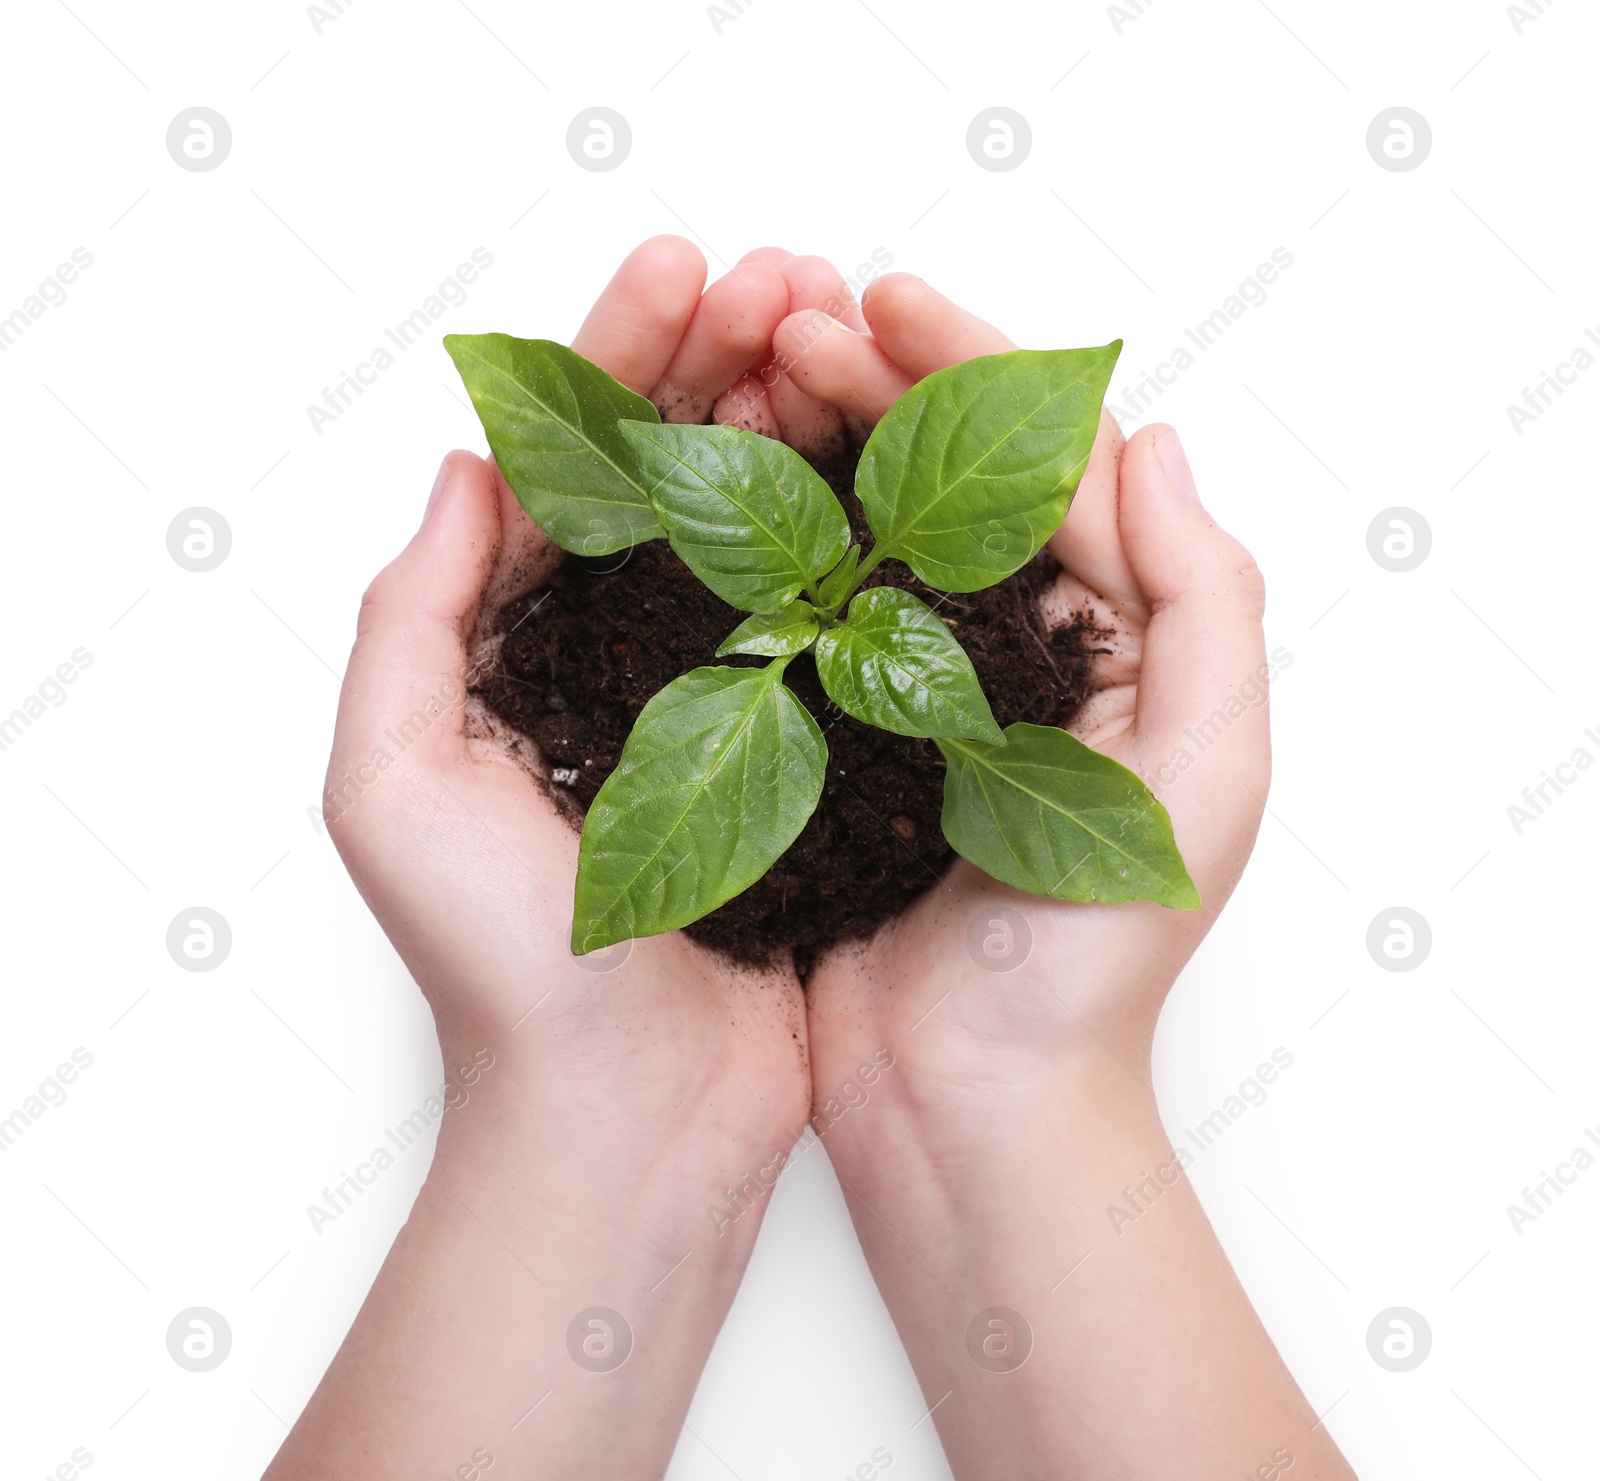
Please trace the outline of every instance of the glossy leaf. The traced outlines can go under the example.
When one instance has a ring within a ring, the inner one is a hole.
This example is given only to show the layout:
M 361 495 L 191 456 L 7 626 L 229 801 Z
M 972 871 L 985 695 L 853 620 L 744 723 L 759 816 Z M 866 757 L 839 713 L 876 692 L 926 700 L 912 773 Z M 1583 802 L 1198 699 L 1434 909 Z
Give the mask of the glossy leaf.
M 818 635 L 820 629 L 815 610 L 805 600 L 797 600 L 778 613 L 752 615 L 737 627 L 715 652 L 718 657 L 734 653 L 780 657 L 790 657 L 804 651 Z
M 649 499 L 648 486 L 632 447 L 618 429 L 623 418 L 649 422 L 657 417 L 655 407 L 569 348 L 550 341 L 521 339 L 495 333 L 445 336 L 444 343 L 464 381 L 502 474 L 531 518 L 566 551 L 598 557 L 665 534 Z
M 1007 727 L 1002 748 L 949 739 L 938 742 L 948 762 L 942 818 L 943 833 L 952 847 L 991 876 L 1028 892 L 1067 900 L 1114 902 L 1146 899 L 1173 908 L 1197 908 L 1201 900 L 1178 852 L 1169 815 L 1138 776 L 1061 729 L 1020 723 Z
M 970 659 L 939 617 L 919 598 L 899 588 L 884 586 L 864 590 L 854 598 L 843 621 L 823 629 L 814 653 L 818 674 L 829 696 L 853 717 L 898 734 L 925 737 L 962 737 L 1001 745 L 1004 737 L 993 717 Z
M 819 728 L 781 679 L 782 661 L 763 668 L 700 667 L 672 682 L 646 703 L 613 771 L 590 806 L 581 838 L 571 949 L 580 954 L 635 937 L 652 935 L 686 926 L 757 881 L 794 841 L 816 807 L 823 785 L 827 753 Z
M 1017 352 L 981 357 L 935 373 L 914 385 L 877 424 L 863 451 L 856 486 L 882 555 L 904 561 L 926 584 L 943 591 L 968 592 L 990 586 L 1021 569 L 1058 528 L 1085 469 L 1098 429 L 1101 404 L 1122 343 L 1118 341 L 1098 349 Z
M 848 520 L 833 492 L 800 455 L 778 441 L 733 427 L 623 422 L 622 433 L 630 441 L 647 476 L 651 500 L 675 552 L 716 595 L 741 610 L 764 613 L 782 610 L 807 585 L 837 564 L 849 541 Z

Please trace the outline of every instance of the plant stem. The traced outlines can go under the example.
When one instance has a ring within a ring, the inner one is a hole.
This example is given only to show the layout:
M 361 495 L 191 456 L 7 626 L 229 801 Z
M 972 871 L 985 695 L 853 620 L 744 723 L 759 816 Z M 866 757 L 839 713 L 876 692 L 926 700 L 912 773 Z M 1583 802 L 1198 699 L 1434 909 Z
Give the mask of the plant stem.
M 857 569 L 850 585 L 839 605 L 841 609 L 861 586 L 868 575 L 880 564 L 886 553 L 882 544 L 875 544 L 872 551 Z

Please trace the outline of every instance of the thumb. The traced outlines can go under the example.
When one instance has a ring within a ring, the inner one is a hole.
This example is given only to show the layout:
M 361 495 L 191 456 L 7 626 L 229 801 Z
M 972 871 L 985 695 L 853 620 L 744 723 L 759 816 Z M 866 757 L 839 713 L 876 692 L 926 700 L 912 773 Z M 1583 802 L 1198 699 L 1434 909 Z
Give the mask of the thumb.
M 389 768 L 460 760 L 465 755 L 463 731 L 468 640 L 502 540 L 499 497 L 492 467 L 469 452 L 448 453 L 440 468 L 420 529 L 402 552 L 373 581 L 362 598 L 357 633 L 341 695 L 324 805 L 331 824 Z
M 1187 858 L 1204 895 L 1223 878 L 1230 889 L 1258 827 L 1271 773 L 1267 691 L 1271 669 L 1266 660 L 1262 624 L 1265 596 L 1263 578 L 1248 550 L 1215 523 L 1200 502 L 1192 472 L 1176 431 L 1159 423 L 1136 432 L 1122 453 L 1118 521 L 1131 572 L 1152 612 L 1144 639 L 1134 718 L 1134 740 L 1144 776 L 1172 813 Z

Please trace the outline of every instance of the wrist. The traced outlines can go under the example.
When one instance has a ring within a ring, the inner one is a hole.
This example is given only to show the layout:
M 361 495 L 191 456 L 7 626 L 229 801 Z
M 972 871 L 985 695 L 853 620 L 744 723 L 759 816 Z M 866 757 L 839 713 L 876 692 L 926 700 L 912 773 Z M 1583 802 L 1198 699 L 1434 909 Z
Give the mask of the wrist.
M 665 1469 L 699 1375 L 738 1286 L 765 1207 L 761 1199 L 719 1229 L 708 1210 L 763 1143 L 751 1118 L 695 1095 L 669 1115 L 620 1098 L 615 1073 L 606 1082 L 529 1074 L 498 1059 L 443 1116 L 429 1174 L 351 1334 L 271 1473 L 275 1481 L 325 1474 L 319 1456 L 350 1481 L 435 1469 L 444 1475 L 478 1445 L 519 1474 L 583 1475 L 597 1434 L 605 1434 L 615 1475 L 658 1475 Z
M 453 1238 L 482 1249 L 487 1266 L 500 1265 L 505 1295 L 524 1305 L 527 1323 L 552 1360 L 560 1356 L 567 1323 L 580 1311 L 597 1305 L 619 1313 L 636 1337 L 648 1332 L 655 1353 L 706 1351 L 741 1279 L 765 1206 L 751 1205 L 746 1215 L 719 1228 L 708 1211 L 723 1191 L 708 1178 L 706 1153 L 669 1142 L 641 1144 L 622 1155 L 568 1141 L 546 1128 L 543 1146 L 528 1147 L 529 1131 L 514 1134 L 487 1124 L 442 1139 L 416 1206 L 429 1220 L 451 1229 Z
M 920 1077 L 911 1056 L 897 1060 L 862 1109 L 819 1130 L 842 1180 L 863 1185 L 902 1209 L 914 1209 L 919 1227 L 943 1231 L 954 1244 L 971 1244 L 975 1257 L 990 1245 L 990 1224 L 1050 1219 L 1065 1201 L 1083 1198 L 1113 1170 L 1123 1182 L 1130 1144 L 1146 1156 L 1148 1147 L 1165 1142 L 1153 1091 L 1148 1083 L 1148 1060 L 1123 1060 L 1098 1044 L 1055 1061 L 1047 1075 L 994 1074 L 980 1081 L 968 1077 L 954 1090 L 948 1080 Z
M 1290 1438 L 1318 1475 L 1348 1475 L 1249 1307 L 1184 1173 L 1190 1158 L 1167 1137 L 1144 1069 L 1104 1052 L 1073 1057 L 1053 1082 L 993 1075 L 981 1100 L 918 1096 L 913 1078 L 833 1129 L 829 1145 L 871 1269 L 899 1331 L 956 1475 L 971 1478 L 1045 1474 L 1241 1475 Z M 1175 1412 L 1204 1415 L 1182 1441 L 1191 1453 L 1169 1464 L 1162 1438 Z M 1228 1364 L 1196 1363 L 1212 1332 Z
M 673 1260 L 688 1249 L 715 1251 L 719 1258 L 753 1240 L 760 1209 L 804 1123 L 799 1099 L 773 1092 L 758 1101 L 705 1054 L 701 1058 L 720 1074 L 654 1098 L 624 1076 L 529 1074 L 524 1067 L 497 1062 L 469 1099 L 444 1116 L 432 1176 L 466 1179 L 503 1202 L 507 1215 L 538 1230 L 544 1243 L 556 1243 L 573 1263 L 604 1244 L 611 1230 L 674 1247 Z

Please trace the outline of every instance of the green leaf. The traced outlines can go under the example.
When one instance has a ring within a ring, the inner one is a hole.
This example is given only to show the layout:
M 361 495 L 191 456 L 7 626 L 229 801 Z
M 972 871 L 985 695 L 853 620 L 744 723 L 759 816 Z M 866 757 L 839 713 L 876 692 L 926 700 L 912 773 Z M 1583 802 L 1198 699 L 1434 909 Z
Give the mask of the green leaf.
M 820 629 L 815 610 L 805 600 L 797 600 L 778 613 L 753 615 L 738 626 L 715 652 L 718 657 L 734 653 L 784 657 L 791 657 L 805 650 L 818 635 Z
M 1060 525 L 1087 464 L 1098 428 L 1101 404 L 1122 343 L 1117 341 L 1098 349 L 1011 352 L 978 358 L 933 374 L 911 387 L 877 424 L 864 449 L 855 484 L 878 544 L 873 555 L 901 559 L 927 584 L 941 591 L 969 592 L 993 585 L 1023 567 Z
M 860 547 L 852 544 L 836 568 L 824 578 L 816 590 L 822 608 L 837 607 L 850 591 L 860 559 Z
M 823 786 L 828 751 L 815 721 L 781 680 L 783 659 L 762 669 L 704 666 L 678 678 L 648 701 L 624 747 L 620 761 L 589 808 L 581 839 L 571 949 L 579 955 L 630 938 L 658 934 L 689 924 L 755 883 L 795 840 L 814 810 Z
M 622 423 L 621 431 L 630 441 L 649 480 L 650 497 L 675 552 L 718 597 L 743 610 L 770 614 L 788 605 L 806 585 L 835 565 L 849 542 L 849 521 L 832 491 L 803 458 L 779 441 L 729 426 Z
M 617 427 L 623 418 L 649 422 L 658 416 L 653 405 L 568 348 L 547 340 L 524 340 L 493 332 L 480 335 L 446 335 L 444 343 L 464 381 L 501 471 L 530 517 L 563 549 L 586 556 L 604 555 L 664 535 L 634 451 Z
M 884 586 L 867 590 L 854 597 L 844 621 L 822 629 L 814 657 L 821 682 L 831 698 L 853 717 L 897 734 L 925 737 L 961 737 L 1003 746 L 1005 738 L 994 719 L 969 657 L 936 614 L 917 597 L 899 588 Z
M 1147 899 L 1172 908 L 1197 908 L 1201 900 L 1178 852 L 1168 812 L 1135 774 L 1059 729 L 1017 722 L 1006 728 L 1003 748 L 954 740 L 938 742 L 948 761 L 942 817 L 944 836 L 957 851 L 993 877 L 1028 892 L 1068 900 L 1112 902 Z

